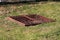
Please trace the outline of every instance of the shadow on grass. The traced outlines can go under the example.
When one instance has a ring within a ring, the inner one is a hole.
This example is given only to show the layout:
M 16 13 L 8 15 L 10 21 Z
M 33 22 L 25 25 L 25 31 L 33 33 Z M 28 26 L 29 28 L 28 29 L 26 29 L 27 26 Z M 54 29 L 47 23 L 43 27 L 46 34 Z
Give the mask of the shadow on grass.
M 10 4 L 8 5 L 13 4 L 38 4 L 40 2 L 27 2 L 23 1 L 25 2 L 0 2 L 0 5 L 7 5 Z

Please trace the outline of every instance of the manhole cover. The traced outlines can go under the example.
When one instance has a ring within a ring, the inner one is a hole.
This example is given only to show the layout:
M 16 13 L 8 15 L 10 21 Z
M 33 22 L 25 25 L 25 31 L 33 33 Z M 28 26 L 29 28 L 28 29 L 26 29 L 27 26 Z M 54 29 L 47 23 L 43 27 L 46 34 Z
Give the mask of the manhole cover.
M 36 14 L 32 14 L 30 15 L 25 15 L 13 16 L 8 17 L 8 19 L 19 24 L 20 25 L 26 26 L 30 26 L 40 24 L 50 22 L 54 22 L 55 20 L 44 17 Z

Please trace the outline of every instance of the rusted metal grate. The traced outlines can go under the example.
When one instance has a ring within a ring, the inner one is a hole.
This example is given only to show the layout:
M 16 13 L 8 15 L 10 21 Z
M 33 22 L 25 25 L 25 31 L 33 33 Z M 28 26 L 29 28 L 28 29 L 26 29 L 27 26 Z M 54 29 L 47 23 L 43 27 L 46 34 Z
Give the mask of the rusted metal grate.
M 30 26 L 39 24 L 51 22 L 55 22 L 55 20 L 44 17 L 36 14 L 32 14 L 30 15 L 25 15 L 13 16 L 8 17 L 8 19 L 19 24 L 19 25 L 26 26 Z

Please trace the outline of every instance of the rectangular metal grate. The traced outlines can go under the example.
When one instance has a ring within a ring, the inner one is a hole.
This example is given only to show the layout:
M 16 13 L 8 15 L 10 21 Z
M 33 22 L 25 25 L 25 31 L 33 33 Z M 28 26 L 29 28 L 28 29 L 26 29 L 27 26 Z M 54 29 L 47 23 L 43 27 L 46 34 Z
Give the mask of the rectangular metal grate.
M 39 24 L 51 22 L 55 22 L 55 20 L 44 17 L 36 14 L 33 14 L 29 15 L 25 15 L 13 16 L 8 17 L 8 19 L 21 25 L 26 26 L 30 26 Z

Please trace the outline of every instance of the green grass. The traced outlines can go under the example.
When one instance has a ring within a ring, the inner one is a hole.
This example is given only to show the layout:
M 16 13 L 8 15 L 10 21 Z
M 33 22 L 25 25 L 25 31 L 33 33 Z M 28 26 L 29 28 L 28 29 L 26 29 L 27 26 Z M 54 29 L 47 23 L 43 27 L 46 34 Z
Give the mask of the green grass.
M 60 40 L 60 2 L 48 2 L 46 3 L 31 4 L 26 4 L 20 5 L 21 4 L 16 5 L 18 4 L 14 5 L 6 5 L 0 6 L 0 40 Z M 5 19 L 9 16 L 16 15 L 21 15 L 22 14 L 38 14 L 49 18 L 56 19 L 56 22 L 48 23 L 40 24 L 35 26 L 25 27 L 26 26 L 23 27 L 19 25 L 16 23 L 12 22 L 8 20 Z

